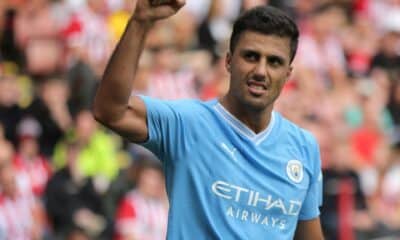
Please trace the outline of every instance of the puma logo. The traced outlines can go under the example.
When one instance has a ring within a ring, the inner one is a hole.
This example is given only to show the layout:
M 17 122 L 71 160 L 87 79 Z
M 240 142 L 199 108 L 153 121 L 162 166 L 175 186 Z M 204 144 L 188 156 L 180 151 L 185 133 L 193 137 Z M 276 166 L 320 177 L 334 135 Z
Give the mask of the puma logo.
M 236 161 L 237 161 L 235 153 L 237 150 L 237 149 L 233 147 L 231 148 L 229 148 L 226 144 L 222 142 L 221 145 L 221 146 L 225 151 L 229 153 L 229 154 L 235 162 Z

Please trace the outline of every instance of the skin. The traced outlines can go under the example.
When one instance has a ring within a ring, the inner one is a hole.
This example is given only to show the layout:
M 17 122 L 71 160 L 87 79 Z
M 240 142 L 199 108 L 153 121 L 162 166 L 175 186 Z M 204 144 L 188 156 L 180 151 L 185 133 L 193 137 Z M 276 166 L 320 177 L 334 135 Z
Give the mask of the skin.
M 222 105 L 240 120 L 247 125 L 255 132 L 259 132 L 266 128 L 269 122 L 274 102 L 279 95 L 292 70 L 290 63 L 290 39 L 272 35 L 265 35 L 260 33 L 249 31 L 245 31 L 241 35 L 233 53 L 228 53 L 226 59 L 226 67 L 231 76 L 230 87 L 228 93 L 221 101 Z
M 148 139 L 148 131 L 146 119 L 146 109 L 144 103 L 139 97 L 130 95 L 134 77 L 137 71 L 139 59 L 144 47 L 144 43 L 148 33 L 155 21 L 172 16 L 185 4 L 185 0 L 171 0 L 163 5 L 151 6 L 147 0 L 136 0 L 134 13 L 108 64 L 96 94 L 93 111 L 96 120 L 133 142 L 142 142 Z M 274 102 L 279 95 L 292 70 L 290 59 L 290 42 L 288 38 L 245 31 L 240 37 L 234 52 L 226 54 L 226 67 L 231 76 L 229 92 L 219 101 L 226 109 L 255 132 L 259 132 L 265 129 L 269 123 Z M 299 221 L 295 236 L 296 240 L 306 239 L 311 240 L 318 240 L 323 239 L 319 218 L 306 221 Z
M 314 219 L 304 221 L 300 221 L 298 222 L 296 230 L 294 239 L 297 240 L 309 240 L 307 239 L 314 240 L 324 240 L 319 217 Z
M 163 192 L 164 178 L 162 172 L 159 170 L 151 168 L 144 168 L 139 174 L 137 186 L 138 189 L 141 193 L 150 198 L 160 198 L 160 194 L 161 196 Z
M 226 96 L 222 98 L 221 103 L 225 108 L 255 132 L 259 132 L 263 130 L 267 127 L 270 120 L 273 104 L 280 94 L 283 87 L 292 72 L 292 68 L 290 60 L 290 39 L 272 35 L 266 35 L 254 32 L 247 31 L 242 33 L 233 53 L 228 53 L 226 59 L 226 66 L 227 70 L 231 75 L 230 87 Z M 299 221 L 297 227 L 294 240 L 307 240 L 305 239 L 318 240 L 323 239 L 319 217 L 305 221 Z M 253 86 L 258 84 L 258 88 Z

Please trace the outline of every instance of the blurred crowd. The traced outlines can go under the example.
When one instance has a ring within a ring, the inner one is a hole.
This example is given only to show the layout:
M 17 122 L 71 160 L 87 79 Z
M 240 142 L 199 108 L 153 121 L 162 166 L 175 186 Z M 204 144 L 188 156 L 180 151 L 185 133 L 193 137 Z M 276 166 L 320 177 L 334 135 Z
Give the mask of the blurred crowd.
M 112 51 L 121 36 L 133 10 L 135 0 L 0 0 L 0 239 L 68 239 L 73 240 L 104 239 L 165 239 L 168 205 L 165 192 L 162 167 L 155 157 L 141 147 L 125 141 L 97 124 L 90 111 L 93 95 Z M 299 47 L 294 63 L 294 71 L 274 109 L 291 120 L 314 133 L 320 143 L 324 178 L 324 203 L 321 210 L 321 220 L 327 240 L 379 239 L 400 239 L 400 0 L 187 0 L 187 5 L 174 17 L 156 24 L 149 35 L 134 84 L 132 94 L 143 94 L 163 99 L 198 98 L 207 100 L 219 97 L 227 91 L 229 80 L 224 61 L 233 21 L 244 10 L 257 5 L 268 4 L 284 9 L 296 20 L 301 32 Z

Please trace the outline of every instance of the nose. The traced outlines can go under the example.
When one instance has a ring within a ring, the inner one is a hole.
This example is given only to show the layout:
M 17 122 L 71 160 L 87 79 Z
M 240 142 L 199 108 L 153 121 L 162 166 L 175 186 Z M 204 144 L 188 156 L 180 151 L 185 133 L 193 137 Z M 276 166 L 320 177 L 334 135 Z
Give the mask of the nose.
M 255 79 L 261 81 L 265 79 L 267 71 L 267 67 L 266 62 L 265 60 L 260 60 L 255 67 L 254 76 Z

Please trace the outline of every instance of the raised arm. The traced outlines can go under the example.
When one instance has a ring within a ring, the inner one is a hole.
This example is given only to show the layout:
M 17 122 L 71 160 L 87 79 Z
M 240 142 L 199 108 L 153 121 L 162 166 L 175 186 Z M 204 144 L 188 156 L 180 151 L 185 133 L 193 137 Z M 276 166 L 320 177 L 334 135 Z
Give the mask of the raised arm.
M 119 134 L 134 142 L 141 142 L 146 140 L 148 135 L 145 106 L 141 99 L 135 96 L 131 96 L 132 87 L 141 54 L 143 50 L 147 34 L 155 21 L 166 18 L 173 15 L 185 4 L 185 0 L 166 0 L 162 1 L 150 0 L 135 0 L 135 10 L 129 22 L 121 39 L 117 45 L 109 61 L 102 79 L 97 90 L 94 102 L 93 111 L 96 120 L 113 130 Z M 161 5 L 157 2 L 163 2 Z

